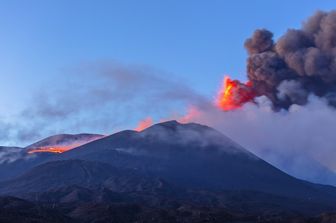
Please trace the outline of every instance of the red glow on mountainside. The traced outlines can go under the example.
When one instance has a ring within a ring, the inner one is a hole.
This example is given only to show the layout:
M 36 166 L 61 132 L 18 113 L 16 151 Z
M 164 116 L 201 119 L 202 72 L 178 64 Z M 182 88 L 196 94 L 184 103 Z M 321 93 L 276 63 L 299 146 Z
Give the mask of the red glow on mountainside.
M 191 122 L 201 114 L 201 110 L 200 112 L 197 108 L 198 107 L 190 106 L 188 109 L 186 114 L 177 120 L 182 123 L 187 123 Z
M 137 126 L 134 130 L 137 131 L 141 131 L 149 127 L 153 124 L 153 121 L 151 117 L 148 117 L 144 119 L 139 122 Z

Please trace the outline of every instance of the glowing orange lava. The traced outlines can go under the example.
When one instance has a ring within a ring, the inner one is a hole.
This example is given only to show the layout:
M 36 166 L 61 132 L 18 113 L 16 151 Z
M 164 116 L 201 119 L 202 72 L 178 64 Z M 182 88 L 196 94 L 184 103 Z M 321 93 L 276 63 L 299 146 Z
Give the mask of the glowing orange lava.
M 106 136 L 103 135 L 82 136 L 84 137 L 83 138 L 79 137 L 79 139 L 76 135 L 74 139 L 64 138 L 61 137 L 70 137 L 66 135 L 56 135 L 47 138 L 31 145 L 27 148 L 27 152 L 28 154 L 41 153 L 55 153 L 57 154 L 65 152 L 69 150 L 71 150 L 88 143 L 102 138 Z
M 216 105 L 220 108 L 225 111 L 236 109 L 240 107 L 245 103 L 253 100 L 255 96 L 255 94 L 252 88 L 252 83 L 248 81 L 245 85 L 237 80 L 231 80 L 227 75 L 224 79 L 224 82 L 221 90 L 220 91 L 216 100 Z
M 28 151 L 29 154 L 38 153 L 46 153 L 44 152 L 53 153 L 62 153 L 66 151 L 70 150 L 80 145 L 71 145 L 69 146 L 59 146 L 45 147 L 41 147 L 32 149 Z
M 153 121 L 151 117 L 148 117 L 144 119 L 139 122 L 137 126 L 134 130 L 137 131 L 141 131 L 147 128 L 153 124 Z

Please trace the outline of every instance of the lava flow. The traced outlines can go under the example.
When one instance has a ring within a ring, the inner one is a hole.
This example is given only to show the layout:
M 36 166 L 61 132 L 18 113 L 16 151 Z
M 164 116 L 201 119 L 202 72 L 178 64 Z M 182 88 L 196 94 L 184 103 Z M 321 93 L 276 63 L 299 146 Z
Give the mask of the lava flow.
M 252 87 L 252 83 L 248 81 L 245 85 L 237 80 L 231 80 L 227 75 L 224 79 L 224 80 L 222 88 L 219 93 L 216 101 L 216 105 L 221 109 L 225 111 L 236 109 L 240 107 L 245 103 L 253 100 L 255 96 L 255 93 Z
M 47 147 L 49 146 L 44 147 L 34 148 L 29 150 L 28 152 L 29 154 L 38 153 L 62 153 L 72 149 L 78 146 L 79 145 L 72 145 L 68 146 L 53 146 Z

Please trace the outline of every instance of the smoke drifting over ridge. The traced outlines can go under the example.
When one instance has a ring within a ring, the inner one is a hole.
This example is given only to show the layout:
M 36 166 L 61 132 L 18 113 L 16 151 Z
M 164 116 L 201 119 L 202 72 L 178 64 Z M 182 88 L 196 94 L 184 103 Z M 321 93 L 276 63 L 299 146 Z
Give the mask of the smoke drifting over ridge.
M 285 109 L 275 112 L 272 107 L 272 102 L 264 96 L 255 99 L 256 103 L 247 103 L 238 109 L 224 112 L 215 107 L 209 107 L 205 109 L 198 108 L 197 113 L 193 107 L 184 117 L 176 117 L 180 122 L 187 123 L 191 122 L 200 123 L 210 126 L 220 131 L 237 142 L 245 148 L 280 169 L 294 176 L 314 182 L 336 185 L 336 166 L 334 161 L 336 158 L 336 149 L 335 151 L 336 140 L 334 134 L 336 130 L 336 111 L 333 107 L 329 106 L 326 100 L 313 96 L 308 97 L 308 101 L 306 105 L 292 105 L 289 109 Z
M 172 76 L 148 66 L 123 64 L 115 61 L 105 61 L 103 62 L 88 62 L 73 67 L 67 74 L 67 82 L 54 82 L 50 88 L 42 87 L 39 92 L 34 92 L 32 100 L 28 102 L 27 106 L 14 117 L 12 122 L 0 121 L 0 139 L 1 145 L 14 145 L 25 146 L 43 138 L 56 134 L 90 132 L 108 134 L 126 128 L 135 128 L 129 123 L 136 123 L 146 115 L 166 116 L 167 111 L 174 111 L 190 103 L 201 107 L 207 104 L 207 99 L 195 91 L 183 81 L 177 80 L 175 78 L 167 79 L 166 76 Z M 151 123 L 147 120 L 146 127 Z
M 286 108 L 293 104 L 303 105 L 307 103 L 308 95 L 313 94 L 320 97 L 325 97 L 330 105 L 336 106 L 336 11 L 326 12 L 319 11 L 305 22 L 301 29 L 290 29 L 274 43 L 272 32 L 265 29 L 259 29 L 255 31 L 251 38 L 247 39 L 244 46 L 248 50 L 247 69 L 248 80 L 252 83 L 252 88 L 257 96 L 266 95 L 273 103 L 275 109 Z

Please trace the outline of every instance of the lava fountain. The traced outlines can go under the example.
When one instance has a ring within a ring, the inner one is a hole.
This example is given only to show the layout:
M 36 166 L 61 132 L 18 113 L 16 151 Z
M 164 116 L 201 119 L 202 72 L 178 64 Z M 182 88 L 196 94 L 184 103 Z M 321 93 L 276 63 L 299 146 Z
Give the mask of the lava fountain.
M 223 84 L 220 90 L 215 102 L 217 106 L 221 109 L 225 111 L 236 109 L 240 107 L 247 102 L 253 101 L 253 100 L 256 95 L 254 91 L 252 86 L 252 82 L 247 82 L 246 84 L 242 83 L 237 80 L 232 80 L 227 75 L 224 79 Z

